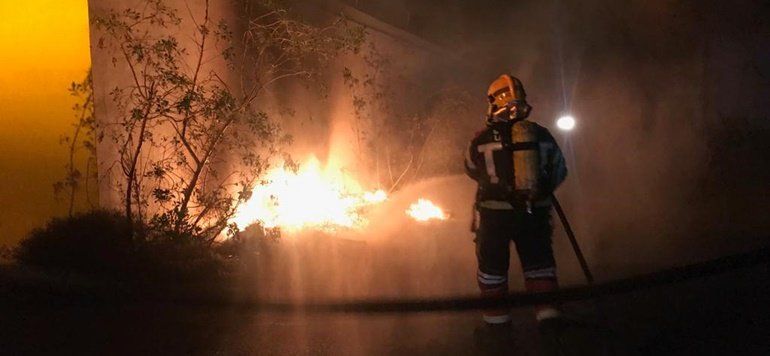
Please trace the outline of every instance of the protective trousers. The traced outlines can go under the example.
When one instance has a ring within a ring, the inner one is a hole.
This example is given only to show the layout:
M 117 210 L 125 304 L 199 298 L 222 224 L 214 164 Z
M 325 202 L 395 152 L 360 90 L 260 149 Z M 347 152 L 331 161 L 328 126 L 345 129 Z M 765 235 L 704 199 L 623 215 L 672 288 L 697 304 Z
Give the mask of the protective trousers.
M 531 213 L 526 211 L 510 210 L 479 209 L 479 223 L 475 238 L 478 267 L 477 279 L 482 296 L 490 298 L 506 298 L 508 290 L 508 274 L 510 255 L 510 242 L 514 241 L 522 267 L 527 292 L 541 292 L 554 290 L 558 287 L 555 262 L 551 242 L 552 231 L 550 207 L 534 208 Z M 510 320 L 509 307 L 484 310 L 484 319 L 487 323 L 494 324 L 508 323 Z M 535 308 L 537 320 L 558 316 L 558 311 L 550 305 L 539 305 Z

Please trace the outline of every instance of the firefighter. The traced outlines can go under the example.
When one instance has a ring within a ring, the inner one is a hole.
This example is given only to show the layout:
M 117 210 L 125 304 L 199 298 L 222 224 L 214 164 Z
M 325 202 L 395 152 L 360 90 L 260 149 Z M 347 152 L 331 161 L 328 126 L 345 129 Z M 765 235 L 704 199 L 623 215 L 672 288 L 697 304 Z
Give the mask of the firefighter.
M 505 73 L 491 83 L 488 92 L 489 107 L 486 119 L 486 128 L 476 134 L 465 153 L 465 172 L 478 183 L 472 230 L 476 233 L 475 241 L 478 266 L 477 279 L 482 297 L 505 298 L 508 292 L 508 275 L 510 251 L 510 240 L 514 241 L 523 270 L 526 290 L 532 292 L 552 291 L 558 287 L 556 267 L 551 244 L 552 229 L 551 220 L 551 195 L 566 177 L 567 171 L 562 154 L 553 137 L 547 129 L 527 119 L 532 109 L 527 103 L 525 91 L 520 80 Z M 486 324 L 510 324 L 509 308 L 486 309 L 482 315 Z M 559 310 L 551 305 L 539 305 L 534 308 L 537 321 L 554 320 L 560 316 Z

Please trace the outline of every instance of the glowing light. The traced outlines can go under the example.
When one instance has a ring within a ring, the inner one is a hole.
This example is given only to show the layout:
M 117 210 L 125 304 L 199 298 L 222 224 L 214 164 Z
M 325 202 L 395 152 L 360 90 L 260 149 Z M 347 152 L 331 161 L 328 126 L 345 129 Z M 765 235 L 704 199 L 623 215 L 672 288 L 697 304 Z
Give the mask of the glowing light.
M 411 216 L 414 219 L 421 222 L 428 221 L 433 219 L 440 220 L 446 220 L 447 216 L 442 209 L 430 201 L 426 199 L 420 198 L 417 202 L 413 203 L 406 211 L 407 215 Z
M 565 131 L 569 131 L 573 129 L 575 127 L 576 123 L 575 119 L 570 115 L 564 115 L 558 119 L 556 123 L 558 128 Z
M 366 191 L 351 177 L 330 163 L 323 168 L 317 158 L 311 157 L 295 172 L 282 167 L 273 169 L 266 174 L 265 184 L 255 187 L 249 200 L 240 206 L 232 221 L 241 229 L 258 222 L 265 228 L 279 227 L 283 231 L 296 231 L 304 229 L 311 229 L 331 232 L 341 228 L 357 229 L 366 226 L 368 222 L 362 213 L 366 207 L 387 200 L 387 194 L 382 190 Z
M 239 207 L 231 222 L 243 229 L 257 222 L 266 229 L 277 228 L 284 232 L 297 232 L 301 230 L 313 230 L 331 232 L 347 229 L 359 230 L 365 228 L 369 222 L 366 217 L 366 209 L 388 200 L 388 194 L 382 190 L 364 190 L 358 182 L 334 164 L 321 165 L 317 158 L 311 157 L 301 165 L 296 172 L 279 166 L 267 172 L 263 184 L 254 188 L 251 197 Z M 445 220 L 449 217 L 442 209 L 429 200 L 420 198 L 406 210 L 406 214 L 416 221 Z
M 373 192 L 364 192 L 363 197 L 362 195 L 363 200 L 364 200 L 369 203 L 380 203 L 386 200 L 387 200 L 387 193 L 380 189 Z

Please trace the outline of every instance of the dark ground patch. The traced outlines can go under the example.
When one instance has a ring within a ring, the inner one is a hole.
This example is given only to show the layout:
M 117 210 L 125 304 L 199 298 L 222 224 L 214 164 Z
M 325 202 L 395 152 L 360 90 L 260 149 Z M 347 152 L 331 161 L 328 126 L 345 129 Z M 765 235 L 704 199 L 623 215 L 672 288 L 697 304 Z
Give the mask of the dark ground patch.
M 563 328 L 557 333 L 539 333 L 527 309 L 514 310 L 514 324 L 509 328 L 491 331 L 483 327 L 476 312 L 412 313 L 408 314 L 278 313 L 225 307 L 94 302 L 55 297 L 24 299 L 22 290 L 3 289 L 0 301 L 0 350 L 4 354 L 235 354 L 358 354 L 425 355 L 448 354 L 493 354 L 502 352 L 519 355 L 553 354 L 558 355 L 614 354 L 626 355 L 697 354 L 767 354 L 770 350 L 770 267 L 763 265 L 676 284 L 604 298 L 598 301 L 571 303 L 565 307 L 577 322 Z

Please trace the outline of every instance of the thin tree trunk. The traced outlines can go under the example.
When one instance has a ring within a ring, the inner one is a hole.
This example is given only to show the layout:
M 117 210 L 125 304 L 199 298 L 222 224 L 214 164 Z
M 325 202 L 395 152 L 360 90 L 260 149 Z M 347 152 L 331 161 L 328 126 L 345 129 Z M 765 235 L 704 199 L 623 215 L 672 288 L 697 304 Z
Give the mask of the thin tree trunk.
M 230 118 L 224 125 L 210 144 L 200 161 L 197 165 L 192 177 L 191 178 L 183 192 L 183 199 L 179 206 L 178 217 L 175 227 L 176 232 L 180 232 L 182 219 L 187 213 L 187 208 L 200 178 L 200 175 L 205 167 L 211 155 L 219 143 L 225 132 L 235 119 Z
M 133 226 L 132 197 L 136 176 L 136 167 L 143 144 L 148 119 L 146 114 L 142 121 L 137 146 L 131 159 L 131 165 L 127 177 L 125 204 L 126 219 L 133 234 Z

